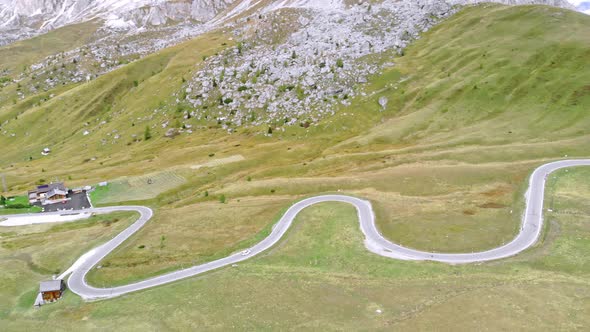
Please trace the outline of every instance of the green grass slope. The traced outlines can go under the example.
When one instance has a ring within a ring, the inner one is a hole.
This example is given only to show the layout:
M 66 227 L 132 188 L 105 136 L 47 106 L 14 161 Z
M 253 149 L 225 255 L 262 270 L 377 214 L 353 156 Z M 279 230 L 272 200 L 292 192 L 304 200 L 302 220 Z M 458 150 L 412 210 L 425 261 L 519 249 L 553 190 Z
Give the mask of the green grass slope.
M 328 150 L 324 155 L 343 168 L 361 167 L 360 175 L 379 170 L 379 176 L 398 179 L 376 183 L 378 193 L 370 197 L 382 202 L 380 224 L 385 234 L 398 241 L 422 248 L 458 251 L 480 247 L 484 233 L 505 234 L 500 241 L 508 241 L 516 230 L 525 178 L 534 167 L 547 160 L 567 157 L 588 157 L 590 142 L 590 71 L 586 63 L 590 57 L 590 35 L 585 33 L 590 25 L 590 17 L 547 7 L 528 6 L 513 8 L 486 6 L 465 10 L 426 34 L 406 51 L 405 57 L 396 60 L 396 69 L 376 78 L 373 99 L 359 105 L 356 109 L 377 109 L 376 99 L 383 95 L 390 99 L 390 108 L 382 123 Z M 378 198 L 383 190 L 414 196 L 402 200 L 394 196 L 395 204 Z M 499 238 L 491 239 L 484 247 L 492 248 Z M 449 226 L 448 220 L 456 220 L 453 226 Z M 397 215 L 386 211 L 397 210 Z M 478 240 L 470 244 L 469 238 Z M 405 82 L 396 81 L 401 76 Z
M 391 59 L 397 65 L 372 79 L 367 88 L 368 96 L 355 99 L 352 106 L 308 129 L 297 127 L 275 132 L 274 137 L 254 135 L 248 130 L 229 135 L 215 123 L 187 121 L 196 127 L 194 135 L 164 138 L 163 115 L 152 110 L 171 106 L 167 114 L 180 119 L 171 96 L 204 56 L 224 46 L 224 36 L 207 35 L 133 63 L 88 84 L 65 88 L 39 107 L 26 102 L 2 107 L 0 118 L 12 121 L 2 128 L 18 133 L 16 138 L 0 136 L 3 156 L 0 167 L 15 194 L 23 191 L 34 182 L 64 178 L 72 185 L 88 184 L 125 177 L 173 172 L 187 181 L 178 187 L 137 203 L 147 204 L 171 216 L 178 209 L 196 209 L 195 204 L 205 201 L 217 201 L 222 194 L 231 202 L 254 196 L 271 203 L 324 192 L 342 191 L 371 199 L 376 207 L 379 226 L 386 237 L 411 247 L 440 251 L 469 251 L 494 247 L 512 238 L 517 231 L 526 178 L 533 168 L 544 162 L 568 156 L 587 156 L 590 113 L 587 85 L 590 72 L 584 62 L 590 50 L 587 32 L 590 18 L 578 13 L 547 7 L 476 6 L 463 11 L 426 34 L 406 51 L 406 56 Z M 172 250 L 150 266 L 142 256 L 154 258 L 150 252 L 132 254 L 137 258 L 112 265 L 129 265 L 122 280 L 154 273 L 192 262 L 188 252 L 178 255 Z M 244 160 L 212 167 L 193 168 L 236 155 Z M 244 228 L 245 235 L 253 237 L 265 228 L 258 221 L 255 226 Z M 237 244 L 238 237 L 210 247 L 210 251 Z M 388 109 L 382 112 L 376 100 L 385 95 L 390 100 Z M 142 140 L 145 125 L 156 125 L 149 141 Z M 52 156 L 40 158 L 39 151 L 48 144 L 54 150 Z M 138 200 L 135 195 L 117 192 L 118 201 Z M 165 235 L 172 236 L 181 231 L 172 227 Z M 130 247 L 142 245 L 140 236 Z M 101 271 L 108 280 L 109 268 Z M 122 138 L 114 141 L 115 130 Z M 91 135 L 81 135 L 87 128 Z
M 461 252 L 495 247 L 512 238 L 518 229 L 527 175 L 539 164 L 566 156 L 588 157 L 590 126 L 589 69 L 586 63 L 590 53 L 590 17 L 561 9 L 533 6 L 514 7 L 479 6 L 466 9 L 426 34 L 406 51 L 405 56 L 391 59 L 396 65 L 373 78 L 367 88 L 368 95 L 354 100 L 352 106 L 310 128 L 289 128 L 264 138 L 247 129 L 230 136 L 215 123 L 191 121 L 196 129 L 194 135 L 163 138 L 164 129 L 154 128 L 152 140 L 132 140 L 131 135 L 142 137 L 145 126 L 164 120 L 152 110 L 174 102 L 170 96 L 203 57 L 221 47 L 225 38 L 211 34 L 140 60 L 89 84 L 63 88 L 49 101 L 36 106 L 30 100 L 0 108 L 0 120 L 11 120 L 2 129 L 17 132 L 17 138 L 0 136 L 0 171 L 6 174 L 12 192 L 21 192 L 34 182 L 59 177 L 75 185 L 169 171 L 187 180 L 176 188 L 135 203 L 153 206 L 157 219 L 117 251 L 105 259 L 102 269 L 92 272 L 91 279 L 97 283 L 122 283 L 211 259 L 228 248 L 241 249 L 257 237 L 294 200 L 307 195 L 339 191 L 370 199 L 376 208 L 379 227 L 388 238 L 408 246 L 426 250 Z M 352 314 L 343 304 L 364 294 L 361 289 L 367 281 L 375 284 L 375 293 L 398 299 L 383 291 L 394 269 L 408 272 L 409 277 L 397 280 L 396 292 L 425 290 L 419 298 L 409 294 L 407 306 L 388 308 L 399 314 L 378 327 L 417 322 L 410 317 L 424 317 L 419 309 L 434 306 L 432 317 L 457 314 L 456 308 L 483 307 L 483 299 L 500 286 L 518 305 L 518 309 L 536 319 L 534 326 L 547 327 L 550 320 L 565 321 L 566 312 L 582 312 L 588 307 L 571 297 L 577 288 L 586 293 L 588 288 L 572 270 L 572 265 L 559 263 L 564 253 L 581 260 L 584 254 L 568 237 L 560 255 L 549 246 L 529 253 L 511 263 L 493 263 L 482 267 L 450 268 L 427 264 L 384 261 L 381 282 L 370 278 L 370 266 L 353 271 L 346 259 L 374 262 L 362 250 L 350 211 L 318 208 L 323 216 L 349 220 L 344 241 L 359 252 L 334 251 L 335 273 L 320 279 L 310 272 L 306 282 L 287 277 L 322 259 L 311 251 L 296 257 L 268 256 L 269 280 L 243 292 L 243 297 L 233 297 L 210 282 L 220 275 L 224 286 L 235 282 L 233 270 L 225 270 L 208 276 L 118 300 L 104 304 L 88 304 L 78 318 L 101 320 L 101 313 L 145 301 L 168 290 L 171 305 L 195 289 L 217 299 L 263 309 L 261 289 L 284 290 L 291 282 L 302 295 L 285 307 L 294 310 L 297 303 L 317 300 L 324 308 L 310 307 L 291 314 L 291 323 L 311 328 L 303 318 L 320 309 L 324 318 Z M 545 300 L 556 299 L 554 305 L 540 315 L 521 298 L 527 293 L 552 288 Z M 307 239 L 325 255 L 331 255 L 328 233 L 338 238 L 341 231 L 331 224 L 325 231 L 316 230 L 317 237 Z M 344 299 L 328 305 L 312 295 L 311 279 L 332 285 L 332 297 Z M 226 313 L 221 301 L 193 320 L 211 327 Z M 481 321 L 504 328 L 520 328 L 519 320 L 499 304 L 491 312 L 508 314 L 506 321 L 493 321 L 493 314 Z M 162 317 L 178 316 L 177 325 L 165 319 L 167 326 L 188 327 L 182 311 L 163 311 Z M 439 290 L 434 285 L 443 279 L 457 287 L 447 296 L 433 297 Z M 368 295 L 358 304 L 373 313 L 380 302 Z M 240 161 L 209 167 L 194 167 L 237 155 Z M 73 297 L 62 307 L 47 309 L 48 315 L 80 305 Z M 55 152 L 47 158 L 39 158 L 39 151 L 48 144 Z M 260 328 L 255 322 L 235 318 L 241 327 Z M 381 112 L 377 100 L 386 95 L 390 107 Z M 132 193 L 116 192 L 121 202 L 134 199 Z M 293 268 L 275 268 L 281 260 L 293 262 Z M 507 273 L 501 281 L 495 276 L 497 264 Z M 456 278 L 465 270 L 478 271 L 466 279 Z M 114 142 L 108 135 L 116 130 L 124 139 Z M 586 221 L 584 212 L 577 212 L 581 228 Z M 249 278 L 259 278 L 257 262 Z M 581 314 L 570 327 L 584 325 Z M 92 135 L 82 136 L 83 128 L 90 128 Z M 450 301 L 469 293 L 469 299 Z M 539 284 L 534 280 L 550 271 Z M 256 308 L 252 317 L 263 317 Z M 548 232 L 546 240 L 560 233 Z M 222 194 L 229 203 L 219 203 Z M 316 320 L 319 327 L 328 321 Z M 289 316 L 289 310 L 276 313 Z M 334 329 L 345 328 L 335 322 Z
M 254 195 L 270 202 L 292 197 L 340 190 L 371 199 L 376 207 L 380 229 L 390 239 L 408 246 L 427 250 L 460 252 L 492 248 L 510 240 L 518 230 L 527 177 L 533 168 L 546 161 L 571 156 L 587 156 L 589 114 L 583 109 L 590 105 L 583 95 L 579 95 L 579 106 L 547 101 L 554 95 L 569 95 L 584 88 L 589 71 L 582 65 L 588 50 L 587 36 L 582 33 L 589 24 L 587 16 L 545 7 L 510 8 L 496 6 L 469 8 L 426 35 L 409 49 L 394 69 L 375 78 L 370 88 L 376 92 L 365 99 L 356 100 L 351 108 L 304 133 L 298 128 L 288 129 L 279 142 L 242 135 L 230 136 L 222 140 L 209 139 L 210 149 L 182 147 L 181 151 L 203 158 L 209 152 L 242 153 L 246 161 L 211 169 L 184 173 L 188 182 L 178 190 L 146 203 L 164 207 L 165 213 L 190 208 L 199 211 L 195 203 L 215 199 L 222 194 L 235 201 Z M 128 249 L 112 255 L 105 261 L 113 267 L 96 271 L 96 280 L 129 280 L 166 270 L 159 262 L 167 261 L 170 268 L 192 263 L 190 252 L 181 249 L 154 260 L 153 252 Z M 485 96 L 493 91 L 510 91 L 528 88 L 528 94 L 512 98 L 513 104 L 505 101 L 509 96 L 493 99 Z M 555 54 L 565 58 L 559 66 L 533 61 L 555 47 Z M 541 25 L 548 27 L 547 36 L 527 44 L 518 42 Z M 544 72 L 544 85 L 537 88 L 525 73 Z M 389 97 L 391 108 L 384 112 L 378 112 L 377 99 L 382 96 Z M 130 248 L 155 237 L 156 227 L 148 226 L 148 235 L 133 242 Z M 505 26 L 517 29 L 520 35 L 506 42 Z M 471 62 L 463 60 L 478 47 L 485 48 Z M 493 76 L 498 81 L 485 87 L 473 89 Z M 560 46 L 566 33 L 572 46 L 562 50 Z M 482 68 L 501 61 L 504 66 L 482 72 Z M 452 62 L 465 62 L 451 71 L 444 71 Z M 253 237 L 263 227 L 246 229 Z M 166 156 L 171 155 L 175 141 L 170 143 Z M 511 50 L 520 47 L 517 57 Z M 573 112 L 577 121 L 567 117 Z M 478 35 L 479 45 L 471 35 Z M 166 233 L 172 237 L 176 232 L 172 230 Z
M 100 22 L 96 21 L 82 23 L 67 26 L 53 30 L 45 34 L 11 44 L 6 46 L 0 47 L 0 70 L 9 70 L 14 73 L 18 73 L 22 71 L 23 67 L 28 67 L 47 57 L 61 52 L 65 52 L 84 45 L 92 40 L 92 36 L 100 26 Z
M 380 93 L 397 99 L 392 107 L 398 111 L 394 119 L 373 129 L 359 141 L 367 145 L 382 146 L 399 145 L 436 145 L 436 149 L 473 145 L 508 145 L 518 143 L 550 143 L 556 141 L 588 136 L 588 105 L 590 101 L 590 74 L 587 63 L 590 53 L 590 35 L 586 34 L 590 20 L 588 16 L 547 7 L 524 6 L 517 9 L 495 6 L 465 10 L 429 32 L 406 51 L 406 56 L 397 61 L 401 72 L 408 81 L 399 87 L 402 93 L 394 92 L 387 75 L 377 79 L 382 81 Z
M 182 77 L 195 69 L 204 56 L 214 53 L 224 43 L 221 35 L 211 34 L 160 52 L 107 74 L 89 83 L 65 86 L 36 96 L 32 96 L 16 104 L 4 103 L 0 109 L 0 123 L 4 124 L 1 129 L 16 136 L 2 135 L 0 139 L 3 156 L 0 167 L 14 168 L 12 163 L 25 161 L 27 182 L 36 181 L 41 178 L 79 174 L 91 174 L 90 169 L 104 170 L 103 162 L 113 154 L 117 154 L 116 163 L 129 160 L 137 162 L 144 160 L 150 149 L 144 144 L 138 146 L 133 144 L 143 140 L 145 127 L 156 123 L 159 117 L 153 115 L 154 110 L 175 99 L 171 96 L 182 85 Z M 163 147 L 162 131 L 154 130 L 152 134 L 156 138 L 154 150 L 161 151 Z M 66 157 L 69 165 L 67 173 L 56 174 L 54 165 L 61 163 Z M 56 152 L 48 158 L 41 158 L 40 153 L 44 146 L 49 146 Z M 122 137 L 118 143 L 114 145 L 115 132 Z M 18 177 L 9 180 L 13 185 L 19 182 Z M 95 163 L 88 163 L 93 158 L 101 159 Z M 84 130 L 89 130 L 91 135 L 83 136 Z M 51 170 L 49 174 L 41 174 L 46 170 Z M 126 175 L 124 169 L 119 174 Z M 109 137 L 109 142 L 103 142 Z M 180 113 L 173 116 L 179 117 Z
M 1 295 L 11 300 L 0 307 L 0 323 L 9 330 L 60 330 L 122 329 L 134 331 L 183 330 L 191 329 L 208 330 L 396 330 L 405 331 L 428 330 L 477 330 L 484 326 L 490 330 L 583 330 L 589 323 L 587 298 L 590 294 L 590 261 L 585 253 L 590 240 L 589 213 L 586 202 L 590 172 L 581 169 L 555 175 L 548 195 L 556 209 L 547 219 L 549 223 L 545 237 L 534 249 L 519 257 L 488 264 L 453 266 L 441 264 L 396 261 L 373 255 L 365 250 L 354 210 L 350 206 L 334 203 L 319 205 L 306 210 L 296 219 L 294 227 L 280 244 L 267 254 L 234 267 L 112 300 L 87 303 L 69 292 L 59 303 L 36 309 L 31 308 L 34 287 L 42 272 L 29 270 L 19 259 L 3 255 L 0 261 L 3 267 Z M 78 230 L 83 235 L 115 231 L 101 226 L 99 222 L 89 222 Z M 66 236 L 71 230 L 64 228 L 51 231 L 57 239 Z M 12 234 L 8 238 L 9 243 L 16 243 L 20 237 L 31 237 L 25 234 Z M 50 253 L 40 252 L 34 256 L 43 261 Z M 65 241 L 77 252 L 81 245 Z M 5 246 L 1 250 L 10 252 L 12 248 Z M 9 276 L 20 274 L 18 280 Z M 36 252 L 31 246 L 27 251 Z

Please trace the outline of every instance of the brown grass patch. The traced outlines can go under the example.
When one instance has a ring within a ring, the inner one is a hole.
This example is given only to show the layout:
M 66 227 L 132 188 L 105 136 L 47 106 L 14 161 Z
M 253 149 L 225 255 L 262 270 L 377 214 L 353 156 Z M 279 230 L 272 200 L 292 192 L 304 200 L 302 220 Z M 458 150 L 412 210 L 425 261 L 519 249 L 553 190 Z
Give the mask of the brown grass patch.
M 499 197 L 512 193 L 512 191 L 511 187 L 506 185 L 503 185 L 496 188 L 482 193 L 483 196 L 490 197 Z
M 479 208 L 494 209 L 505 208 L 506 206 L 506 205 L 498 203 L 492 202 L 487 202 L 487 203 L 479 205 L 478 206 Z
M 461 212 L 465 215 L 474 215 L 477 213 L 474 210 L 470 209 L 466 209 Z

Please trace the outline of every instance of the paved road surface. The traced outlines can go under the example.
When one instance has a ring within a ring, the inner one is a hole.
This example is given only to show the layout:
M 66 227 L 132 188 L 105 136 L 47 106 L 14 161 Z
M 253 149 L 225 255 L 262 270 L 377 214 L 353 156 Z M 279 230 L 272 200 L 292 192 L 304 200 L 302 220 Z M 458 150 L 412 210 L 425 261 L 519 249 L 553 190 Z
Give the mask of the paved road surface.
M 368 250 L 382 256 L 405 260 L 428 260 L 454 264 L 480 262 L 504 258 L 518 254 L 532 245 L 537 241 L 541 232 L 543 221 L 542 214 L 545 182 L 548 175 L 558 169 L 576 166 L 590 166 L 590 159 L 585 160 L 567 160 L 550 163 L 537 168 L 530 177 L 529 188 L 526 195 L 526 208 L 520 233 L 510 243 L 494 249 L 476 253 L 454 254 L 432 253 L 410 249 L 393 243 L 384 238 L 376 227 L 374 214 L 370 202 L 358 198 L 341 195 L 326 195 L 309 198 L 298 202 L 291 206 L 274 227 L 269 236 L 246 251 L 234 254 L 218 260 L 173 272 L 153 278 L 119 287 L 105 288 L 96 288 L 86 284 L 85 275 L 106 256 L 133 234 L 144 226 L 151 218 L 153 213 L 150 208 L 139 206 L 124 206 L 88 209 L 84 211 L 104 214 L 119 211 L 138 211 L 141 217 L 132 225 L 110 241 L 88 253 L 74 265 L 73 271 L 68 281 L 69 288 L 75 293 L 88 300 L 109 298 L 140 290 L 157 286 L 197 275 L 246 260 L 272 247 L 283 237 L 300 211 L 312 205 L 324 202 L 343 202 L 353 205 L 357 211 L 361 229 L 365 236 L 365 244 Z

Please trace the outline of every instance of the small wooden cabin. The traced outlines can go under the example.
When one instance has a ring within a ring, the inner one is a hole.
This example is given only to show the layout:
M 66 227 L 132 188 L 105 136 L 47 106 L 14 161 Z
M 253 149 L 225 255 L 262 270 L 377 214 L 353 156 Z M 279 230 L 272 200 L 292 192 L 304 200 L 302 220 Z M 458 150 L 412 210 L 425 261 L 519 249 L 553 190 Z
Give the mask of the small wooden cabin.
M 43 301 L 47 303 L 48 302 L 52 302 L 56 301 L 61 298 L 65 289 L 65 284 L 63 280 L 59 279 L 56 280 L 44 281 L 40 283 L 40 292 L 42 296 Z
M 53 189 L 46 194 L 46 200 L 49 201 L 53 201 L 62 200 L 66 199 L 67 195 L 67 191 L 58 189 L 56 188 L 57 189 Z

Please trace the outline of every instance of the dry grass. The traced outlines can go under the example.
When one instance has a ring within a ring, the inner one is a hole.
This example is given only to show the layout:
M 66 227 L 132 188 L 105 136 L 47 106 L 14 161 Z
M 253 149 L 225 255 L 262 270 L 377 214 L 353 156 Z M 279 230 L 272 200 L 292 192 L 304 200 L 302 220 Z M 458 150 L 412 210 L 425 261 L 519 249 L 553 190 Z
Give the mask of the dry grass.
M 186 183 L 186 179 L 176 172 L 168 171 L 161 172 L 132 177 L 125 177 L 113 180 L 105 187 L 98 187 L 97 191 L 92 193 L 91 197 L 93 204 L 102 205 L 106 205 L 117 202 L 146 200 L 154 198 L 163 193 L 178 187 Z
M 167 271 L 207 262 L 245 248 L 259 239 L 258 235 L 268 226 L 270 221 L 277 219 L 283 209 L 291 202 L 292 197 L 259 197 L 230 200 L 225 204 L 213 201 L 177 208 L 165 208 L 158 210 L 153 220 L 149 223 L 131 239 L 106 258 L 101 264 L 102 268 L 91 272 L 87 277 L 93 285 L 114 284 L 123 284 Z
M 0 291 L 3 295 L 4 300 L 0 303 L 0 318 L 6 313 L 22 306 L 28 309 L 34 298 L 34 293 L 39 281 L 50 279 L 54 275 L 64 271 L 73 264 L 78 257 L 92 248 L 105 242 L 131 224 L 138 216 L 134 213 L 115 213 L 115 214 L 99 216 L 76 222 L 61 224 L 34 225 L 18 227 L 0 227 L 0 264 L 2 268 L 0 275 Z M 21 296 L 25 297 L 23 304 L 19 302 Z
M 298 330 L 305 329 L 339 330 L 386 330 L 477 329 L 484 325 L 491 330 L 572 330 L 588 326 L 587 303 L 583 300 L 590 295 L 588 256 L 583 254 L 589 242 L 588 215 L 574 218 L 560 215 L 550 216 L 559 227 L 551 226 L 547 234 L 558 232 L 558 236 L 548 236 L 535 248 L 515 258 L 481 265 L 450 266 L 442 264 L 398 261 L 375 256 L 364 249 L 354 210 L 348 205 L 329 203 L 306 209 L 297 219 L 293 228 L 276 248 L 256 259 L 206 275 L 107 301 L 84 303 L 69 293 L 62 302 L 35 310 L 25 303 L 26 296 L 21 296 L 18 306 L 5 309 L 0 315 L 0 322 L 8 329 L 36 329 L 39 324 L 50 326 L 59 321 L 59 329 L 96 329 L 156 330 L 219 329 L 227 330 L 262 329 Z M 577 172 L 570 181 L 557 182 L 552 195 L 556 206 L 567 205 L 569 210 L 579 213 L 586 209 L 585 196 L 571 200 L 568 192 L 586 189 L 588 172 Z M 30 273 L 17 265 L 6 262 L 6 272 L 22 271 L 20 281 L 3 279 L 4 287 L 14 287 L 17 295 L 36 285 Z

